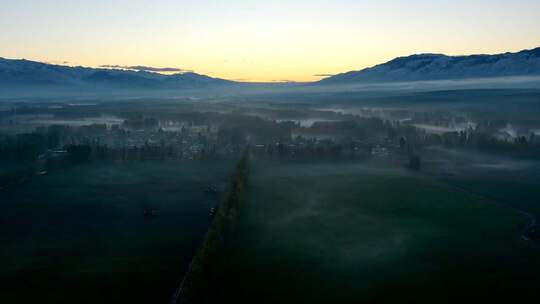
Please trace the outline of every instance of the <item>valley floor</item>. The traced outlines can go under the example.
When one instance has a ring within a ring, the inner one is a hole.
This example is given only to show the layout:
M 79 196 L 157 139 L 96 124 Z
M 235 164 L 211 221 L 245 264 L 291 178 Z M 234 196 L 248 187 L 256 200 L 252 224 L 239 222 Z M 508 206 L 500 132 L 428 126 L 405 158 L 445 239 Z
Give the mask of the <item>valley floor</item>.
M 355 164 L 267 164 L 255 163 L 252 167 L 246 201 L 240 212 L 236 239 L 226 252 L 229 262 L 221 266 L 221 280 L 215 280 L 203 289 L 211 292 L 197 295 L 189 300 L 195 303 L 365 303 L 378 302 L 382 303 L 403 302 L 429 303 L 452 302 L 465 298 L 486 301 L 509 299 L 517 300 L 536 295 L 540 264 L 540 256 L 537 250 L 521 239 L 520 232 L 527 219 L 510 207 L 459 189 L 447 183 L 399 169 L 383 169 Z

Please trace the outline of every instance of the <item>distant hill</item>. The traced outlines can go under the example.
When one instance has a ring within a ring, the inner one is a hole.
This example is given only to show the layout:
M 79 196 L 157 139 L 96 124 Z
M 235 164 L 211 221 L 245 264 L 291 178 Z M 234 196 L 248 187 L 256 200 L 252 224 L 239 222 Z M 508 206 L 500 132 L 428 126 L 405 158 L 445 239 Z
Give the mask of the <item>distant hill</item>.
M 220 92 L 224 89 L 234 92 L 270 92 L 291 90 L 296 91 L 299 87 L 312 88 L 319 85 L 405 82 L 433 80 L 463 80 L 477 78 L 490 78 L 512 76 L 540 76 L 540 48 L 513 53 L 490 55 L 450 56 L 439 54 L 421 54 L 397 58 L 383 64 L 361 70 L 336 75 L 314 83 L 292 84 L 261 83 L 257 84 L 236 82 L 190 72 L 167 75 L 149 71 L 140 71 L 121 69 L 77 67 L 50 64 L 26 60 L 17 60 L 0 58 L 0 96 L 44 95 L 46 93 L 58 93 L 67 92 L 73 95 L 81 93 L 104 92 L 108 93 L 141 91 L 156 92 L 183 90 L 207 93 Z
M 353 71 L 326 78 L 317 83 L 322 84 L 347 84 L 365 82 L 387 82 L 433 80 L 445 80 L 495 77 L 540 75 L 540 47 L 532 50 L 526 50 L 515 53 L 508 53 L 492 55 L 449 56 L 440 54 L 421 54 L 397 58 L 383 64 L 357 71 Z
M 142 71 L 132 71 L 128 70 L 79 67 L 74 67 L 49 64 L 26 60 L 15 60 L 0 58 L 0 86 L 21 87 L 29 86 L 48 87 L 74 87 L 83 86 L 119 88 L 140 88 L 144 89 L 157 88 L 165 88 L 169 89 L 182 88 L 198 88 L 212 86 L 221 86 L 234 84 L 234 82 L 222 79 L 211 77 L 190 72 L 170 75 L 165 75 L 157 73 Z

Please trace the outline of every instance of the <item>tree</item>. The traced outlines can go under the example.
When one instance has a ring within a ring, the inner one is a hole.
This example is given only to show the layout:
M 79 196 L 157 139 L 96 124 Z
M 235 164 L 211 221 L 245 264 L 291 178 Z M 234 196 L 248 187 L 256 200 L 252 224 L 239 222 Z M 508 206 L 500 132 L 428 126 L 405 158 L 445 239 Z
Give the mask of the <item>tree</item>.
M 72 162 L 76 163 L 80 163 L 90 161 L 92 156 L 92 150 L 90 146 L 88 145 L 72 145 L 67 147 L 67 151 Z
M 421 169 L 421 159 L 419 155 L 415 154 L 414 154 L 409 157 L 409 167 L 411 170 L 418 171 Z

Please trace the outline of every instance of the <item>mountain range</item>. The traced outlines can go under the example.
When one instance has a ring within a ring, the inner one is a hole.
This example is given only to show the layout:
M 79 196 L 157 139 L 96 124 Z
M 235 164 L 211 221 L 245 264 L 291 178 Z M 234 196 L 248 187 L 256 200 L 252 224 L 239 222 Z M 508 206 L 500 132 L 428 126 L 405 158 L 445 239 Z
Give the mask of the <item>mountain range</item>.
M 525 50 L 515 53 L 509 53 L 490 55 L 450 56 L 440 54 L 420 54 L 397 58 L 385 63 L 358 71 L 347 72 L 326 78 L 310 85 L 401 82 L 433 80 L 447 80 L 517 76 L 540 76 L 540 48 Z M 79 88 L 134 89 L 202 89 L 212 87 L 229 87 L 236 86 L 241 83 L 189 72 L 166 75 L 154 72 L 117 69 L 62 66 L 26 60 L 17 60 L 0 58 L 0 87 L 9 88 L 23 88 L 28 87 L 53 88 L 57 87 L 75 89 Z
M 190 72 L 167 75 L 153 72 L 116 69 L 95 68 L 62 66 L 26 60 L 15 60 L 0 58 L 0 86 L 32 86 L 45 87 L 49 86 L 64 87 L 93 86 L 93 87 L 136 88 L 148 89 L 153 88 L 196 88 L 210 86 L 218 86 L 235 84 L 235 82 Z
M 445 80 L 521 76 L 540 76 L 540 47 L 530 50 L 525 50 L 515 53 L 509 53 L 489 55 L 449 56 L 441 54 L 420 54 L 396 58 L 388 62 L 358 71 L 353 71 L 329 77 L 319 81 L 319 84 L 342 84 L 376 82 L 401 82 L 435 80 Z

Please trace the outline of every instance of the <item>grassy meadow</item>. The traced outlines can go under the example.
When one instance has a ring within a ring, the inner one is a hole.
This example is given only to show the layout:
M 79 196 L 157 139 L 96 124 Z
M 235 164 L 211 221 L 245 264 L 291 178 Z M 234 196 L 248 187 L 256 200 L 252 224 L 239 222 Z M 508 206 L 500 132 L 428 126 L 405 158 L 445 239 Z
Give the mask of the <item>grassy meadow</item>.
M 373 303 L 412 302 L 429 303 L 454 302 L 465 297 L 469 299 L 518 299 L 536 294 L 540 263 L 539 252 L 520 239 L 520 230 L 525 220 L 520 214 L 511 209 L 437 181 L 398 169 L 379 169 L 362 165 L 254 164 L 251 171 L 246 206 L 241 210 L 237 238 L 231 249 L 230 262 L 224 269 L 226 279 L 212 289 L 212 293 L 201 296 L 206 302 L 217 301 L 241 303 Z
M 192 162 L 162 161 L 150 161 L 135 163 L 94 163 L 74 166 L 51 172 L 43 176 L 37 176 L 30 182 L 1 193 L 0 208 L 0 221 L 6 229 L 0 232 L 2 247 L 0 251 L 0 303 L 101 303 L 105 302 L 132 303 L 167 303 L 181 279 L 193 255 L 203 238 L 210 223 L 207 211 L 219 202 L 221 194 L 205 192 L 210 184 L 221 185 L 226 183 L 233 168 L 233 162 L 224 161 Z M 144 209 L 156 210 L 156 216 L 144 216 Z

